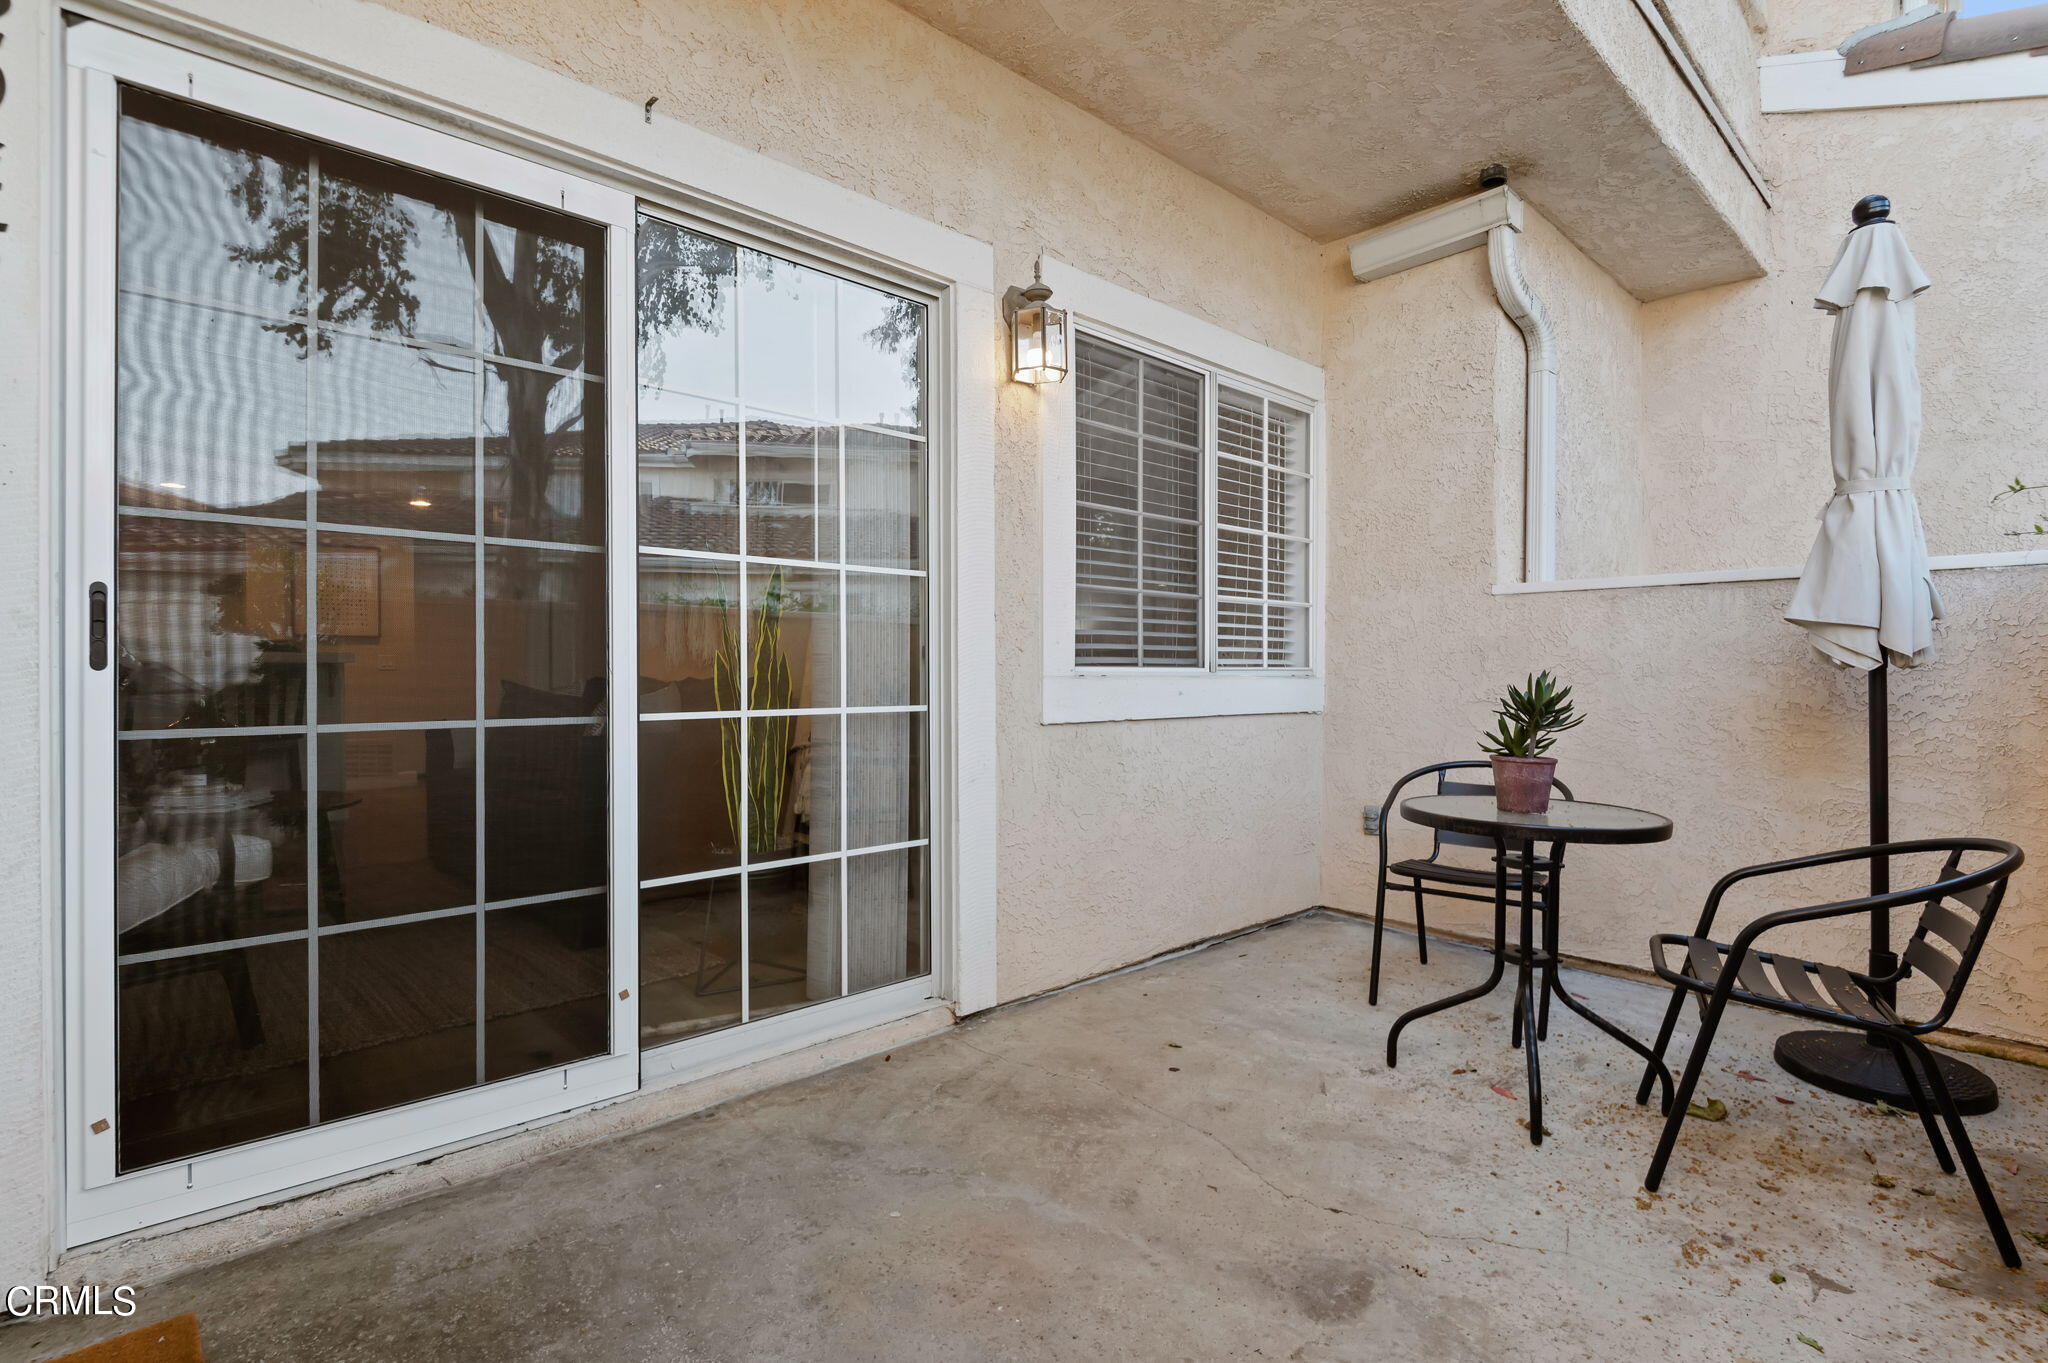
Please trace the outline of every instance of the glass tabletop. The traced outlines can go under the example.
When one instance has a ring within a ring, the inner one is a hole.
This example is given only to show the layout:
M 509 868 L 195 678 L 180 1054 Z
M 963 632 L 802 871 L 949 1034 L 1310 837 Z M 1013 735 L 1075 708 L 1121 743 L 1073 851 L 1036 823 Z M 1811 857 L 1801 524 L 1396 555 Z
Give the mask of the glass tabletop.
M 1655 842 L 1670 838 L 1672 823 L 1666 816 L 1635 808 L 1591 802 L 1552 799 L 1548 811 L 1536 814 L 1510 813 L 1499 810 L 1492 795 L 1431 795 L 1405 799 L 1400 806 L 1401 817 L 1425 826 L 1488 837 L 1564 842 L 1609 843 Z

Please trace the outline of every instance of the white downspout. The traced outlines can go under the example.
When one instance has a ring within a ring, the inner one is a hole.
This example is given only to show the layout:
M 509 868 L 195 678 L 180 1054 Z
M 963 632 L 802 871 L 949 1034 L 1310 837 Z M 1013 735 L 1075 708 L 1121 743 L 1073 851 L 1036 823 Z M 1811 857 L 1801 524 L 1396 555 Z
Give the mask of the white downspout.
M 1522 272 L 1516 245 L 1517 227 L 1503 222 L 1487 231 L 1487 248 L 1491 278 L 1501 308 L 1522 333 L 1526 351 L 1525 430 L 1524 579 L 1531 582 L 1550 582 L 1556 577 L 1556 472 L 1558 364 L 1554 328 Z
M 1483 245 L 1487 248 L 1492 283 L 1501 308 L 1522 333 L 1527 353 L 1524 454 L 1525 484 L 1523 578 L 1534 583 L 1556 579 L 1556 472 L 1558 359 L 1554 328 L 1521 271 L 1516 244 L 1523 218 L 1521 200 L 1506 185 L 1506 170 L 1496 164 L 1483 172 L 1481 193 L 1412 215 L 1356 238 L 1348 252 L 1353 277 L 1363 284 Z

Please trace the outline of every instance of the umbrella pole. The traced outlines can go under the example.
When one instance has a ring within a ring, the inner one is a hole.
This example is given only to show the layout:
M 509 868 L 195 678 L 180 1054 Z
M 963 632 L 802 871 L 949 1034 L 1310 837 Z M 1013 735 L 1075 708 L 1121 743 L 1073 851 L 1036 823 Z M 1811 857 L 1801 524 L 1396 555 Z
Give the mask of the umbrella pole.
M 1868 711 L 1868 795 L 1872 846 L 1891 842 L 1889 796 L 1889 736 L 1888 662 L 1883 660 L 1871 671 Z M 1889 913 L 1870 914 L 1871 939 L 1868 974 L 1881 979 L 1897 969 L 1897 958 L 1890 950 Z M 1869 862 L 1870 894 L 1887 894 L 1891 888 L 1889 857 L 1874 857 Z M 1896 1002 L 1896 987 L 1888 984 L 1879 991 L 1888 1007 Z M 1868 1044 L 1877 1044 L 1873 1036 Z
M 1831 1030 L 1811 1030 L 1782 1034 L 1774 1048 L 1774 1058 L 1782 1068 L 1817 1087 L 1865 1102 L 1880 1102 L 1909 1111 L 1914 1103 L 1892 1054 L 1871 1035 Z M 1868 715 L 1868 785 L 1871 845 L 1890 842 L 1888 662 L 1871 670 Z M 1959 1111 L 1966 1116 L 1993 1111 L 1999 1102 L 1996 1087 L 1986 1074 L 1949 1054 L 1931 1051 Z M 1868 972 L 1871 977 L 1884 978 L 1897 969 L 1898 959 L 1890 948 L 1889 914 L 1871 914 Z M 1870 892 L 1875 895 L 1891 891 L 1889 857 L 1875 857 L 1869 861 Z M 1884 985 L 1877 991 L 1888 1007 L 1896 1003 L 1896 985 Z

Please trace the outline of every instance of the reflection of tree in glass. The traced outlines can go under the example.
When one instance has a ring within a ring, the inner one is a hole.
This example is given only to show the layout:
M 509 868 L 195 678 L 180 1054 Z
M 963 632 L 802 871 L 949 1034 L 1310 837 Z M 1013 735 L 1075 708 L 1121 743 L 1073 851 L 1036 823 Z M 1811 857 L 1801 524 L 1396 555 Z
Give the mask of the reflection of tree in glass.
M 711 335 L 723 334 L 727 314 L 721 298 L 735 286 L 737 252 L 732 245 L 669 225 L 642 221 L 638 251 L 637 337 L 641 356 L 640 383 L 658 385 L 666 381 L 664 352 L 655 343 L 663 332 L 678 329 L 698 330 Z
M 863 333 L 863 337 L 882 354 L 896 354 L 903 369 L 905 381 L 914 393 L 920 382 L 920 341 L 923 316 L 922 306 L 909 300 L 890 295 L 887 299 L 884 316 L 876 325 Z
M 513 229 L 491 221 L 482 232 L 454 231 L 479 292 L 486 327 L 496 353 L 574 371 L 602 358 L 586 353 L 591 339 L 587 302 L 599 270 L 582 245 L 533 229 Z M 322 320 L 398 339 L 414 335 L 421 310 L 420 283 L 413 266 L 420 244 L 421 216 L 408 196 L 336 176 L 322 180 L 318 202 L 320 245 L 317 286 Z M 279 180 L 262 157 L 246 152 L 241 177 L 230 189 L 236 206 L 263 233 L 260 241 L 226 246 L 230 259 L 262 269 L 279 282 L 304 277 L 313 225 L 302 173 Z M 551 461 L 544 454 L 560 431 L 549 429 L 551 397 L 566 378 L 558 373 L 501 365 L 495 372 L 504 381 L 508 448 L 527 457 L 508 460 L 507 510 L 513 524 L 532 526 L 544 516 Z M 717 315 L 721 279 L 712 272 L 677 269 L 643 285 L 638 317 L 642 329 L 694 324 Z M 603 462 L 594 458 L 585 463 L 586 507 L 601 505 Z M 279 321 L 266 328 L 302 344 L 305 324 Z M 564 425 L 582 418 L 582 402 L 557 403 Z M 323 332 L 317 343 L 325 350 L 332 342 Z

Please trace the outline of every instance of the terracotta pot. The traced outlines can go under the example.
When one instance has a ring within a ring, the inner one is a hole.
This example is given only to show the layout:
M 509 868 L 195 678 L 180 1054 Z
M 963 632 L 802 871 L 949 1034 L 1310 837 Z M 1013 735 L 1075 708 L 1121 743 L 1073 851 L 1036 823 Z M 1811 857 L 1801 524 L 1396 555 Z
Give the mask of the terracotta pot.
M 1504 813 L 1546 813 L 1551 797 L 1551 785 L 1557 759 L 1545 757 L 1518 757 L 1494 755 L 1490 759 L 1494 777 L 1496 806 Z

